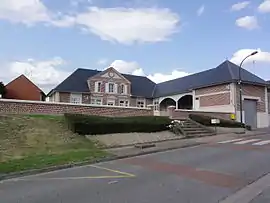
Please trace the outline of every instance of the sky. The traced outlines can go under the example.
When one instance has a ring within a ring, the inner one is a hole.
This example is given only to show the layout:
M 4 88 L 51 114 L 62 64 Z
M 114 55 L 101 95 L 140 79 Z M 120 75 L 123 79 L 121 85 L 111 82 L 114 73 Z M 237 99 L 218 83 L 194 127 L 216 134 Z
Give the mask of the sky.
M 53 88 L 78 68 L 83 68 L 103 70 L 111 66 L 123 73 L 146 76 L 157 83 L 181 77 L 218 66 L 225 60 L 229 60 L 238 65 L 244 57 L 257 50 L 258 54 L 251 57 L 244 63 L 243 67 L 266 80 L 270 79 L 270 0 L 239 1 L 235 0 L 218 1 L 196 0 L 190 1 L 166 0 L 21 0 L 0 0 L 0 81 L 7 83 L 20 75 L 24 74 L 46 92 Z

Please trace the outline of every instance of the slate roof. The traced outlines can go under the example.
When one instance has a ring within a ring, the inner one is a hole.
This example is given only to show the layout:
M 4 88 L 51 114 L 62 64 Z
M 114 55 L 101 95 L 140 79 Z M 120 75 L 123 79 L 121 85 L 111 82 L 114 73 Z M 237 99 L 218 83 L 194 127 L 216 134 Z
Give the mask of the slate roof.
M 193 89 L 215 85 L 238 81 L 239 74 L 238 73 L 240 67 L 236 65 L 227 60 L 218 66 L 218 67 L 197 73 L 180 78 L 173 80 L 157 84 L 153 97 L 158 97 L 189 92 Z M 244 69 L 242 69 L 241 74 L 243 83 L 255 84 L 262 85 L 266 85 L 266 81 Z
M 50 95 L 53 91 L 64 92 L 78 92 L 82 93 L 85 92 L 89 92 L 89 89 L 87 84 L 87 80 L 91 77 L 103 71 L 87 69 L 80 68 L 75 71 L 67 78 L 55 88 L 47 94 Z M 128 74 L 122 74 L 125 78 L 131 82 L 131 92 L 133 96 L 139 96 L 147 98 L 152 98 L 153 91 L 156 84 L 152 81 L 146 77 L 130 75 Z
M 238 80 L 238 76 L 239 66 L 236 65 L 227 60 L 218 66 L 218 67 L 176 79 L 157 84 L 152 81 L 146 77 L 123 74 L 122 75 L 131 82 L 131 92 L 133 96 L 139 96 L 147 98 L 154 98 L 163 96 L 167 96 L 175 94 L 179 94 L 189 92 L 194 89 L 215 85 L 233 82 L 235 82 Z M 48 94 L 49 96 L 53 91 L 66 92 L 89 92 L 89 89 L 87 83 L 88 78 L 93 76 L 101 72 L 96 70 L 86 69 L 79 68 Z M 242 79 L 243 83 L 262 85 L 267 85 L 267 82 L 264 80 L 244 69 L 242 69 Z

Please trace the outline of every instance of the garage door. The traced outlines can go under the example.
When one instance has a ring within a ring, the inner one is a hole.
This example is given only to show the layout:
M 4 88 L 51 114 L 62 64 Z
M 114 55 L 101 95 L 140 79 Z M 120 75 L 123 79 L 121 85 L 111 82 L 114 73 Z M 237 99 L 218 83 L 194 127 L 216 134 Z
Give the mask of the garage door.
M 245 123 L 246 125 L 250 125 L 253 128 L 257 128 L 257 110 L 256 105 L 257 107 L 257 101 L 255 100 L 251 100 L 245 99 L 243 103 L 243 109 L 245 113 L 244 112 L 245 118 Z

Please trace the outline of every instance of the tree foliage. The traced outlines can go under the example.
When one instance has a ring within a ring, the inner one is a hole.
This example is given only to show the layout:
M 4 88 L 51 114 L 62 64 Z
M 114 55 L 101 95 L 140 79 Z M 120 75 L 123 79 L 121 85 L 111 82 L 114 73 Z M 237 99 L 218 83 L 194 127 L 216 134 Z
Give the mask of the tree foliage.
M 0 96 L 1 94 L 3 98 L 6 93 L 6 88 L 3 82 L 0 82 Z

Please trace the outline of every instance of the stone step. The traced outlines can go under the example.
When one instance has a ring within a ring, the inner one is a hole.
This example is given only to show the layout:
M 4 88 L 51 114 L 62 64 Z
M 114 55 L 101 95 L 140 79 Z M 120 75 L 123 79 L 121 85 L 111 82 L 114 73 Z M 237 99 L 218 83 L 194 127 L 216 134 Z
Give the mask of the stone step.
M 211 132 L 208 130 L 200 127 L 190 128 L 182 127 L 183 130 L 186 131 L 202 131 Z
M 207 134 L 212 132 L 206 131 L 189 131 L 187 132 L 186 130 L 186 134 Z

